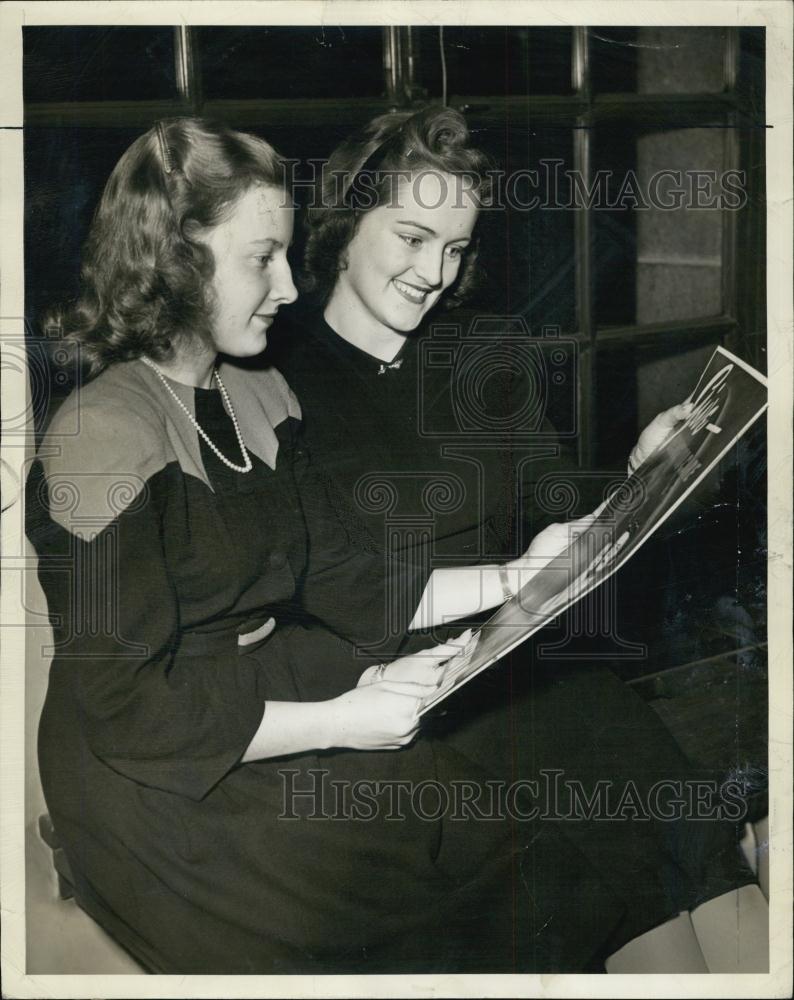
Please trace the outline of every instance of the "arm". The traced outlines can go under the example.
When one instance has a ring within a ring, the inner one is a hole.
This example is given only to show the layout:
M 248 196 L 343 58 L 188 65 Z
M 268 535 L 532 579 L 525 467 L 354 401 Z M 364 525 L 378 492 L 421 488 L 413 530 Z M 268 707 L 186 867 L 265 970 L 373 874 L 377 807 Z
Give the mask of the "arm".
M 467 632 L 457 640 L 397 660 L 388 665 L 370 668 L 360 677 L 358 686 L 333 699 L 319 702 L 290 702 L 268 701 L 259 727 L 242 758 L 243 762 L 309 751 L 343 747 L 364 750 L 398 749 L 412 741 L 419 731 L 418 714 L 425 698 L 434 693 L 443 679 L 444 671 L 438 669 L 458 652 L 471 635 Z
M 603 502 L 593 513 L 564 524 L 550 524 L 534 537 L 525 554 L 502 567 L 496 566 L 470 567 L 436 570 L 431 575 L 410 628 L 419 629 L 464 617 L 494 607 L 507 597 L 515 594 L 547 563 L 566 548 L 576 535 L 587 529 L 601 513 L 607 502 Z M 692 413 L 692 404 L 685 403 L 662 412 L 644 429 L 629 458 L 629 474 L 633 473 L 664 441 L 672 429 Z
M 171 497 L 178 497 L 183 482 L 175 465 L 166 464 L 162 432 L 145 412 L 129 411 L 121 398 L 114 404 L 82 403 L 78 436 L 58 438 L 57 424 L 45 443 L 45 452 L 58 452 L 45 461 L 45 482 L 31 492 L 29 534 L 39 554 L 39 572 L 53 622 L 57 650 L 51 670 L 48 698 L 53 706 L 74 704 L 90 751 L 111 768 L 133 781 L 196 799 L 203 797 L 239 760 L 261 721 L 265 697 L 262 673 L 250 657 L 207 655 L 186 660 L 173 657 L 179 640 L 179 610 L 164 552 L 163 512 Z

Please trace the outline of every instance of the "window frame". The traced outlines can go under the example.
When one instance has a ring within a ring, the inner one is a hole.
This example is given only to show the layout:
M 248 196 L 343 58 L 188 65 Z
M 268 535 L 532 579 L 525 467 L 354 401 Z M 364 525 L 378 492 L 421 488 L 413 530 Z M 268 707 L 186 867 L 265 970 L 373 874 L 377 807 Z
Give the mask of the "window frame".
M 721 258 L 723 310 L 719 316 L 664 322 L 606 326 L 597 324 L 595 312 L 594 223 L 592 207 L 577 209 L 574 228 L 576 326 L 572 336 L 579 346 L 578 402 L 581 425 L 578 456 L 581 466 L 591 468 L 596 458 L 595 423 L 597 396 L 596 372 L 599 354 L 625 347 L 641 351 L 718 342 L 739 354 L 760 370 L 765 370 L 765 290 L 764 131 L 755 120 L 763 103 L 762 83 L 756 76 L 743 80 L 741 56 L 747 33 L 736 27 L 727 27 L 722 93 L 593 93 L 590 27 L 577 25 L 572 31 L 571 94 L 532 96 L 455 95 L 448 103 L 484 123 L 504 122 L 523 114 L 540 123 L 569 124 L 574 129 L 572 166 L 589 186 L 592 182 L 593 131 L 601 124 L 617 121 L 661 128 L 682 127 L 695 128 L 718 119 L 726 124 L 726 168 L 745 171 L 748 201 L 741 213 L 724 211 Z M 339 118 L 337 99 L 204 100 L 201 90 L 201 70 L 197 28 L 187 25 L 174 26 L 177 93 L 172 100 L 57 103 L 25 103 L 25 122 L 30 125 L 148 125 L 159 117 L 202 114 L 222 119 L 237 127 L 256 126 L 265 121 L 274 126 L 332 124 Z M 420 88 L 421 64 L 409 25 L 383 27 L 384 94 L 380 99 L 366 98 L 345 102 L 351 121 L 363 123 L 388 110 L 418 106 L 434 97 Z M 735 130 L 743 127 L 751 130 L 747 141 L 739 143 Z M 747 249 L 749 259 L 738 264 L 737 246 Z

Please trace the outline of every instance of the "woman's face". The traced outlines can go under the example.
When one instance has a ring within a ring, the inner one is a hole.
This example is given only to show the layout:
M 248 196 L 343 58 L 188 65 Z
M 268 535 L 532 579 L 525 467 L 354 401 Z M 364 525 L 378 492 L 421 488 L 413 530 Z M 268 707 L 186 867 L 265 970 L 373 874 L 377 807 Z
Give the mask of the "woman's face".
M 214 253 L 215 269 L 212 284 L 213 295 L 212 321 L 213 345 L 217 351 L 235 357 L 254 356 L 266 347 L 266 334 L 280 306 L 294 302 L 297 296 L 287 255 L 293 232 L 293 212 L 282 189 L 257 184 L 239 198 L 230 214 L 220 224 L 204 233 L 201 237 Z
M 390 331 L 404 334 L 414 330 L 446 289 L 455 281 L 461 266 L 463 253 L 470 242 L 478 211 L 472 188 L 462 178 L 429 170 L 400 180 L 394 197 L 363 215 L 353 238 L 343 254 L 343 265 L 329 304 L 348 323 L 356 323 L 361 331 Z

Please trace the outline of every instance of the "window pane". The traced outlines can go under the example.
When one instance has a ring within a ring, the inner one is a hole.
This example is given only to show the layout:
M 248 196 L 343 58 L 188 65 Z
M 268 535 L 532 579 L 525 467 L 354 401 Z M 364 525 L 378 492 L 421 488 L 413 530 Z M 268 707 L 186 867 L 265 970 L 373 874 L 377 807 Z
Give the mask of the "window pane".
M 685 207 L 675 210 L 666 210 L 652 204 L 649 209 L 637 213 L 637 322 L 641 323 L 716 315 L 722 311 L 722 240 L 723 212 L 716 207 Z M 724 130 L 718 129 L 691 129 L 654 133 L 641 137 L 637 143 L 638 175 L 641 184 L 648 184 L 662 170 L 680 171 L 683 178 L 693 170 L 708 172 L 702 179 L 706 188 L 717 188 L 710 181 L 710 175 L 721 176 L 724 156 Z M 708 205 L 710 199 L 699 199 L 696 194 L 690 201 Z M 675 182 L 671 180 L 667 188 L 673 191 Z
M 599 92 L 674 93 L 715 93 L 724 90 L 727 28 L 680 27 L 612 28 L 600 27 L 590 29 L 590 49 L 594 89 Z
M 738 73 L 736 95 L 738 99 L 746 102 L 752 107 L 755 123 L 765 122 L 764 109 L 765 75 L 765 28 L 741 28 Z
M 74 384 L 74 366 L 70 360 L 59 361 L 58 342 L 46 339 L 42 326 L 45 311 L 73 299 L 77 293 L 81 250 L 100 196 L 109 175 L 122 153 L 143 130 L 103 128 L 51 128 L 27 126 L 24 132 L 25 208 L 24 256 L 25 266 L 25 316 L 33 344 L 30 350 L 49 361 L 51 372 L 49 383 L 52 402 L 66 394 Z M 36 422 L 39 429 L 46 416 L 46 412 L 36 411 Z
M 612 172 L 600 190 L 600 198 L 608 207 L 594 213 L 596 233 L 596 312 L 598 325 L 650 323 L 718 315 L 722 313 L 722 254 L 724 215 L 734 197 L 724 184 L 725 129 L 717 126 L 642 133 L 633 130 L 601 127 L 595 136 L 595 171 Z
M 542 326 L 558 326 L 567 334 L 575 329 L 575 293 L 574 212 L 558 207 L 570 203 L 570 182 L 566 173 L 573 167 L 572 134 L 570 129 L 514 122 L 509 130 L 503 122 L 479 123 L 475 115 L 470 115 L 467 120 L 476 142 L 492 156 L 500 173 L 494 208 L 483 213 L 483 237 L 480 258 L 487 275 L 487 286 L 480 300 L 483 306 L 498 314 L 522 315 L 535 333 L 540 334 Z
M 174 30 L 170 27 L 58 27 L 27 27 L 23 29 L 23 88 L 25 100 L 50 102 L 169 99 L 176 96 Z
M 571 92 L 571 62 L 572 28 L 485 27 L 464 27 L 445 26 L 443 34 L 449 96 L 511 96 L 558 93 L 562 94 Z M 442 72 L 438 28 L 412 28 L 412 34 L 417 61 L 417 83 L 427 91 L 430 98 L 439 98 L 442 93 Z
M 617 203 L 623 180 L 636 170 L 636 138 L 634 132 L 623 129 L 600 126 L 592 132 L 593 151 L 592 156 L 594 175 L 601 175 L 601 171 L 611 171 L 607 182 L 601 188 L 597 198 L 601 208 L 593 213 L 594 247 L 592 261 L 596 324 L 601 325 L 626 325 L 636 321 L 636 235 L 637 213 L 621 208 Z
M 765 429 L 761 420 L 699 488 L 615 576 L 618 635 L 627 640 L 648 644 L 648 661 L 626 666 L 626 677 L 713 656 L 719 652 L 764 641 L 765 537 Z M 597 440 L 601 448 L 596 467 L 622 469 L 639 431 L 657 413 L 682 399 L 691 389 L 716 343 L 693 347 L 685 334 L 678 343 L 649 351 L 631 345 L 599 352 L 597 367 L 598 403 Z
M 379 97 L 384 93 L 383 34 L 381 27 L 271 27 L 199 28 L 198 35 L 204 96 L 211 99 L 332 98 Z
M 718 27 L 666 28 L 639 28 L 637 33 L 638 81 L 638 93 L 715 93 L 724 90 L 725 74 L 725 57 L 727 29 Z
M 589 45 L 592 88 L 597 92 L 635 92 L 637 87 L 636 28 L 614 28 L 603 26 L 589 29 Z

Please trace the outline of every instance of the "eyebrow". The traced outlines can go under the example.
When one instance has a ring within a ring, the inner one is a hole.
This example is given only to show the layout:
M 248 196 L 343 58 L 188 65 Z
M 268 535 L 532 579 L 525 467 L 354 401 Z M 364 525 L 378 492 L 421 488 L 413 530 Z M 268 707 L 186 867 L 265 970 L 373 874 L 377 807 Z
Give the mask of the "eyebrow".
M 250 241 L 248 245 L 269 245 L 275 248 L 280 248 L 284 245 L 279 241 L 275 239 L 271 238 L 263 238 L 261 239 L 255 239 Z
M 438 234 L 432 228 L 414 221 L 412 220 L 397 220 L 398 224 L 408 225 L 419 229 L 427 233 L 432 236 L 437 236 Z M 467 236 L 463 236 L 451 242 L 471 242 L 471 237 Z

